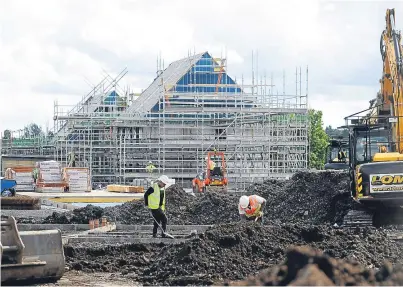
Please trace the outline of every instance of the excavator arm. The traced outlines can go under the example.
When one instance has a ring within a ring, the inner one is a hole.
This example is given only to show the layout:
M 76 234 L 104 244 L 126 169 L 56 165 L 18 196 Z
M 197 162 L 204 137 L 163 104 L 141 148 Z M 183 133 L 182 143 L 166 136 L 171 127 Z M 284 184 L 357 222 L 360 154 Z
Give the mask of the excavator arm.
M 403 101 L 403 75 L 402 56 L 401 35 L 400 31 L 395 31 L 395 13 L 394 9 L 387 9 L 385 20 L 386 20 L 386 28 L 382 33 L 380 46 L 383 63 L 383 70 L 382 79 L 380 80 L 381 86 L 381 90 L 379 94 L 381 104 L 378 109 L 378 115 L 389 115 L 397 119 L 394 121 L 390 122 L 392 134 L 392 141 L 395 145 L 394 150 L 397 152 L 403 153 Z

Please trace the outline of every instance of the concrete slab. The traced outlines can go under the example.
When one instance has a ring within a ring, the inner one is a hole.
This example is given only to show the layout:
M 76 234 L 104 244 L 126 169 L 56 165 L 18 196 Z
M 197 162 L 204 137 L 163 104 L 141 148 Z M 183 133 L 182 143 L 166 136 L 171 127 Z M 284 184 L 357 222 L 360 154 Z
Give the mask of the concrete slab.
M 20 231 L 42 230 L 47 230 L 58 229 L 62 231 L 68 231 L 75 232 L 89 230 L 89 225 L 87 224 L 18 224 L 17 226 Z
M 46 199 L 56 202 L 70 203 L 73 202 L 99 203 L 112 202 L 125 202 L 144 198 L 142 193 L 123 193 L 109 192 L 105 190 L 94 190 L 90 192 L 76 193 L 67 193 L 69 192 L 61 193 L 50 193 L 28 192 L 17 192 L 17 194 L 22 195 L 30 196 L 35 198 Z

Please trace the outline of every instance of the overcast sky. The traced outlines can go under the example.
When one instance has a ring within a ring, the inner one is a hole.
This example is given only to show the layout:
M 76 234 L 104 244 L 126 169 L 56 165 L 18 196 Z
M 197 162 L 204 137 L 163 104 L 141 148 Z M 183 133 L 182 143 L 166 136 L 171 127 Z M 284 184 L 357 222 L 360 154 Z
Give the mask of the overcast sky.
M 396 8 L 396 25 L 398 29 L 403 28 L 403 3 L 383 1 L 353 1 L 285 0 L 277 1 L 259 0 L 201 0 L 140 0 L 62 0 L 36 1 L 0 0 L 0 132 L 7 128 L 16 130 L 33 121 L 52 128 L 54 100 L 67 105 L 75 103 L 91 89 L 88 83 L 95 84 L 102 79 L 102 70 L 116 76 L 125 66 L 129 72 L 123 83 L 138 91 L 147 87 L 155 77 L 157 56 L 160 52 L 166 65 L 170 62 L 187 56 L 189 50 L 199 52 L 208 51 L 218 58 L 226 49 L 228 58 L 228 74 L 233 77 L 250 77 L 252 49 L 259 52 L 259 73 L 274 74 L 276 87 L 282 92 L 281 78 L 284 68 L 287 76 L 286 93 L 295 92 L 295 66 L 309 67 L 309 106 L 323 111 L 325 125 L 337 126 L 343 124 L 343 117 L 368 107 L 369 101 L 376 96 L 382 71 L 382 64 L 379 49 L 379 39 L 385 25 L 385 13 L 387 8 Z

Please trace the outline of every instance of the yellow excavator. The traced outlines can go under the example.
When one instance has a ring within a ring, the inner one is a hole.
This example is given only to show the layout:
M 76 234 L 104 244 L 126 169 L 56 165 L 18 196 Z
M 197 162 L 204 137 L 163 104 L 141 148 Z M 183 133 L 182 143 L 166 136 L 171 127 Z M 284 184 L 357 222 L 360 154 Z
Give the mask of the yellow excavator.
M 377 226 L 394 222 L 401 219 L 403 202 L 403 64 L 401 40 L 401 34 L 395 28 L 395 9 L 388 9 L 386 13 L 386 27 L 381 36 L 380 47 L 383 64 L 383 73 L 380 81 L 381 87 L 376 99 L 372 100 L 369 109 L 356 113 L 345 118 L 347 124 L 343 128 L 349 128 L 349 161 L 350 191 L 355 203 L 354 209 L 345 216 L 343 224 L 346 227 L 352 227 L 373 225 Z

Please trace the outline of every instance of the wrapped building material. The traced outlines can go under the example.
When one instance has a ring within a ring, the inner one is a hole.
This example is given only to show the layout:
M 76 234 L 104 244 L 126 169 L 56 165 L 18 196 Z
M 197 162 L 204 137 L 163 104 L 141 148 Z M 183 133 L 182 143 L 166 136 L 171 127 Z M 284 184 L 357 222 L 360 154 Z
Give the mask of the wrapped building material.
M 70 192 L 90 192 L 91 190 L 91 186 L 89 170 L 88 168 L 68 167 L 63 169 L 63 177 L 66 183 L 67 183 L 69 193 Z
M 17 182 L 16 191 L 34 191 L 34 181 L 32 171 L 33 171 L 33 167 L 14 167 L 12 168 L 13 174 L 13 179 Z

